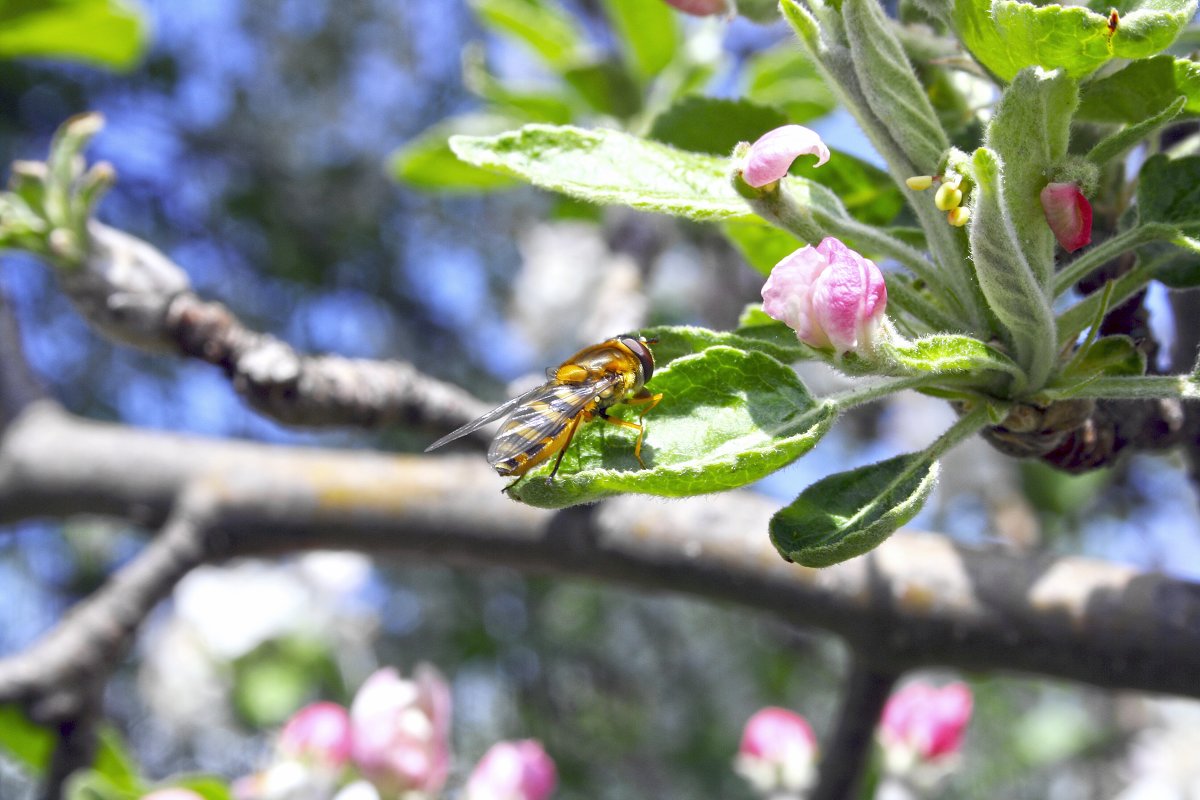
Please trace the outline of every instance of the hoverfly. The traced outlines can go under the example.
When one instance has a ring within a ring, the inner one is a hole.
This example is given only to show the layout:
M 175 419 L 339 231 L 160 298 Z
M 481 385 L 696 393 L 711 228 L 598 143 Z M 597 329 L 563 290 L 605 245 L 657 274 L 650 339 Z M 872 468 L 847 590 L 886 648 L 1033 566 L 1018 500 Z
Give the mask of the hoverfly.
M 521 477 L 534 467 L 557 453 L 557 458 L 549 477 L 553 478 L 574 435 L 580 425 L 598 417 L 611 424 L 638 431 L 634 454 L 644 469 L 641 453 L 644 425 L 608 416 L 607 410 L 616 404 L 645 405 L 638 418 L 644 417 L 661 399 L 661 394 L 652 394 L 643 386 L 653 376 L 654 358 L 647 345 L 658 341 L 625 335 L 583 349 L 555 368 L 547 369 L 547 381 L 448 434 L 426 448 L 428 452 L 466 435 L 495 420 L 506 418 L 490 445 L 487 457 L 489 464 L 502 476 Z

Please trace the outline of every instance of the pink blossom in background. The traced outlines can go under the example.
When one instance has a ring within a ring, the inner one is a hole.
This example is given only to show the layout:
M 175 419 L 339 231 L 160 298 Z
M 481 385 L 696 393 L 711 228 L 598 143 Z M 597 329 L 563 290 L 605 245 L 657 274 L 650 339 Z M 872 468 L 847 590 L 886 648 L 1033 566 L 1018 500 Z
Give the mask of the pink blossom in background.
M 732 13 L 734 9 L 732 0 L 664 0 L 667 4 L 685 13 L 696 16 L 706 16 Z
M 829 149 L 815 131 L 799 125 L 787 125 L 768 132 L 751 145 L 745 155 L 742 170 L 742 176 L 746 183 L 753 187 L 760 188 L 784 177 L 795 160 L 802 155 L 817 155 L 817 167 L 825 163 L 830 159 Z
M 205 800 L 202 796 L 190 790 L 182 788 L 167 788 L 154 791 L 148 794 L 142 796 L 141 800 Z
M 745 724 L 735 764 L 736 771 L 745 778 L 758 790 L 765 793 L 782 790 L 796 792 L 806 788 L 814 781 L 817 750 L 816 739 L 810 726 L 802 716 L 784 708 L 766 707 L 753 714 Z
M 909 683 L 890 697 L 884 709 L 880 725 L 880 739 L 890 764 L 896 765 L 911 762 L 934 762 L 955 754 L 959 751 L 966 728 L 972 714 L 973 700 L 969 687 L 962 683 L 955 683 L 939 688 L 923 683 Z
M 540 743 L 535 740 L 510 741 L 498 742 L 488 750 L 472 772 L 466 786 L 465 800 L 546 800 L 556 788 L 557 772 L 553 760 L 548 756 Z
M 763 311 L 792 328 L 802 342 L 818 349 L 832 348 L 838 352 L 872 349 L 886 309 L 887 295 L 882 273 L 875 264 L 830 236 L 814 248 L 810 245 L 794 252 L 775 266 L 762 289 Z
M 1040 192 L 1040 198 L 1047 222 L 1058 242 L 1068 252 L 1073 252 L 1089 244 L 1091 240 L 1092 208 L 1076 183 L 1050 183 Z
M 351 705 L 350 714 L 353 736 L 352 759 L 366 777 L 386 795 L 414 791 L 438 794 L 445 784 L 450 762 L 449 733 L 451 702 L 449 685 L 433 667 L 419 664 L 411 680 L 403 679 L 394 668 L 384 668 L 371 675 L 360 688 Z
M 286 756 L 302 759 L 309 759 L 334 767 L 341 767 L 349 760 L 352 748 L 352 735 L 350 717 L 346 709 L 333 702 L 318 702 L 307 706 L 294 714 L 287 722 L 280 733 L 277 744 L 280 752 Z

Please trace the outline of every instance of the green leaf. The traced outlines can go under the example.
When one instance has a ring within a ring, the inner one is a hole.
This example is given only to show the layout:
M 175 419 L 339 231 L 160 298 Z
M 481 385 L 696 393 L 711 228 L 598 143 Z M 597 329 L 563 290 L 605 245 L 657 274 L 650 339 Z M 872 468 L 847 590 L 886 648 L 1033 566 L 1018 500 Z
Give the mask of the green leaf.
M 863 93 L 871 110 L 878 119 L 888 126 L 888 133 L 900 148 L 914 169 L 912 174 L 932 174 L 942 155 L 949 147 L 949 141 L 926 94 L 917 77 L 878 0 L 843 0 L 842 16 L 856 74 Z
M 471 0 L 471 4 L 480 22 L 495 31 L 522 41 L 548 65 L 560 72 L 574 65 L 582 48 L 583 37 L 569 13 L 546 0 Z
M 824 186 L 836 197 L 847 213 L 859 221 L 872 225 L 881 226 L 892 222 L 905 206 L 904 194 L 886 172 L 850 154 L 831 148 L 831 160 L 818 168 L 812 159 L 805 158 L 799 159 L 792 165 L 791 174 Z
M 1131 338 L 1123 335 L 1115 335 L 1100 338 L 1091 343 L 1081 353 L 1077 353 L 1064 373 L 1067 378 L 1089 377 L 1097 375 L 1116 376 L 1140 376 L 1146 373 L 1146 355 L 1138 349 Z
M 739 142 L 753 142 L 766 132 L 789 123 L 788 118 L 779 110 L 744 100 L 733 100 L 692 95 L 682 98 L 654 119 L 648 138 L 688 151 L 727 156 Z
M 140 58 L 146 45 L 147 26 L 138 8 L 131 3 L 114 0 L 0 0 L 0 58 L 44 57 L 81 61 L 121 70 L 131 69 Z
M 1041 192 L 1067 154 L 1072 113 L 1077 102 L 1077 83 L 1060 72 L 1046 73 L 1036 67 L 1020 72 L 1005 92 L 987 129 L 985 145 L 995 151 L 1004 165 L 1003 200 L 1015 230 L 1020 248 L 1041 286 L 1048 287 L 1054 271 L 1055 237 L 1046 221 L 1040 198 Z
M 622 46 L 627 60 L 634 72 L 642 78 L 649 78 L 659 73 L 674 58 L 679 42 L 679 34 L 674 13 L 665 3 L 640 0 L 604 0 L 604 7 Z
M 125 744 L 115 729 L 106 726 L 100 730 L 97 750 L 93 763 L 93 769 L 107 780 L 116 789 L 136 795 L 141 795 L 144 784 L 139 774 L 137 766 L 128 752 Z
M 716 331 L 692 326 L 664 326 L 645 329 L 640 333 L 647 338 L 659 340 L 652 347 L 658 369 L 683 356 L 697 353 L 712 347 L 728 347 L 748 351 L 760 351 L 782 362 L 792 362 L 816 357 L 816 352 L 799 341 L 794 331 L 783 324 L 765 315 L 759 306 L 760 316 L 751 316 L 753 322 L 746 324 L 731 332 Z
M 888 348 L 888 354 L 913 372 L 936 374 L 975 373 L 987 370 L 997 371 L 1013 375 L 1021 375 L 1020 369 L 1008 356 L 991 346 L 979 340 L 968 336 L 955 334 L 937 334 Z
M 205 775 L 184 775 L 175 777 L 163 782 L 163 788 L 176 787 L 190 790 L 206 800 L 232 800 L 232 794 L 229 788 L 224 782 L 217 778 Z
M 622 65 L 615 61 L 602 60 L 565 69 L 562 73 L 564 79 L 593 110 L 625 120 L 640 112 L 642 105 L 642 93 L 635 81 Z
M 66 800 L 136 800 L 139 795 L 115 785 L 105 776 L 94 770 L 78 770 L 67 779 L 63 794 Z
M 463 162 L 451 151 L 448 138 L 455 135 L 488 135 L 508 130 L 519 123 L 510 117 L 484 114 L 469 114 L 445 119 L 394 151 L 389 159 L 389 171 L 394 179 L 413 188 L 428 191 L 461 192 L 478 193 L 512 188 L 520 183 L 510 177 Z
M 1139 59 L 1155 55 L 1168 47 L 1196 11 L 1196 0 L 1147 0 L 1124 3 L 1117 29 L 1110 32 L 1108 14 L 1096 12 L 1080 6 L 1040 5 L 1013 0 L 955 0 L 953 20 L 959 35 L 978 61 L 1002 80 L 1011 81 L 1024 67 L 1039 66 L 1048 69 L 1062 68 L 1071 78 L 1082 78 L 1113 58 Z
M 1164 54 L 1152 58 L 1137 60 L 1117 72 L 1090 82 L 1082 87 L 1076 116 L 1078 120 L 1121 124 L 1136 124 L 1161 112 L 1181 95 L 1187 97 L 1183 113 L 1200 115 L 1200 64 Z
M 1161 250 L 1156 266 L 1153 277 L 1171 289 L 1187 289 L 1200 286 L 1200 258 L 1195 253 L 1174 248 L 1168 245 L 1147 247 L 1138 258 L 1151 258 L 1154 250 Z
M 1200 156 L 1190 156 L 1172 160 L 1162 154 L 1157 154 L 1146 161 L 1139 173 L 1137 195 L 1140 223 L 1160 222 L 1173 225 L 1185 232 L 1195 232 L 1200 230 Z
M 532 125 L 494 137 L 454 136 L 449 145 L 458 157 L 471 164 L 521 178 L 537 186 L 596 203 L 626 205 L 638 209 L 673 214 L 699 220 L 725 219 L 750 216 L 745 200 L 730 185 L 728 160 L 679 150 L 611 129 L 588 130 L 567 126 Z
M 485 46 L 476 42 L 464 46 L 462 60 L 463 83 L 469 90 L 488 102 L 498 112 L 495 116 L 520 120 L 507 127 L 529 122 L 541 122 L 553 124 L 566 124 L 574 117 L 574 110 L 563 94 L 563 87 L 557 85 L 549 89 L 539 87 L 523 88 L 495 77 L 487 68 Z M 493 133 L 505 129 L 497 129 L 485 132 Z
M 789 44 L 789 46 L 773 48 L 754 55 L 747 61 L 744 73 L 747 86 L 742 94 L 748 100 L 758 104 L 780 109 L 791 123 L 801 123 L 826 115 L 836 107 L 836 98 L 811 61 Z
M 980 287 L 993 313 L 1005 328 L 1018 362 L 1026 373 L 1032 389 L 1040 388 L 1048 377 L 1057 355 L 1054 321 L 1050 306 L 1038 277 L 1023 256 L 1016 232 L 1002 200 L 1004 193 L 1001 161 L 993 151 L 979 147 L 973 159 L 977 184 L 975 208 L 970 223 L 970 245 Z
M 38 776 L 45 770 L 54 746 L 55 739 L 51 733 L 44 728 L 31 722 L 19 708 L 13 705 L 0 705 L 0 748 Z
M 662 400 L 645 419 L 646 433 L 642 454 L 648 468 L 640 469 L 633 456 L 634 434 L 596 421 L 579 429 L 556 477 L 548 482 L 549 464 L 541 467 L 513 488 L 510 494 L 531 505 L 554 508 L 595 501 L 607 495 L 628 492 L 676 497 L 738 488 L 762 478 L 807 453 L 828 430 L 838 413 L 833 406 L 816 402 L 791 369 L 762 352 L 747 352 L 719 345 L 674 360 L 655 375 L 648 388 L 663 395 Z M 613 413 L 628 419 L 637 419 L 636 409 L 618 406 Z
M 1187 96 L 1181 95 L 1160 112 L 1137 123 L 1130 124 L 1104 138 L 1089 151 L 1086 158 L 1098 166 L 1102 166 L 1112 159 L 1123 156 L 1130 150 L 1139 145 L 1155 131 L 1173 122 L 1183 111 L 1187 103 Z
M 796 250 L 804 246 L 804 243 L 788 232 L 755 219 L 731 220 L 722 223 L 722 230 L 738 251 L 754 269 L 764 275 L 769 275 L 776 264 Z
M 775 514 L 769 527 L 772 543 L 785 559 L 810 567 L 825 567 L 871 551 L 917 514 L 935 484 L 938 471 L 938 463 L 923 452 L 903 455 L 867 466 L 829 476 L 808 487 L 790 504 Z

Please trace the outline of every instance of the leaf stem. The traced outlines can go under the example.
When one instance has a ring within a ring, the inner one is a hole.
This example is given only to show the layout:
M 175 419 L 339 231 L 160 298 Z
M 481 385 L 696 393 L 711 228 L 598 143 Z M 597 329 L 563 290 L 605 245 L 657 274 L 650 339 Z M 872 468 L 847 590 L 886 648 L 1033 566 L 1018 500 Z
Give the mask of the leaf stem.
M 1081 385 L 1046 390 L 1041 393 L 1051 400 L 1081 397 L 1104 399 L 1146 399 L 1177 398 L 1187 400 L 1200 400 L 1200 383 L 1194 375 L 1174 375 L 1170 376 L 1118 376 L 1094 378 Z
M 834 394 L 826 398 L 826 402 L 837 406 L 840 413 L 850 408 L 867 403 L 910 388 L 919 388 L 945 382 L 947 376 L 943 374 L 924 374 L 920 375 L 873 383 Z
M 935 461 L 960 442 L 973 435 L 987 425 L 989 418 L 989 407 L 987 402 L 980 401 L 967 411 L 944 433 L 924 451 L 929 461 Z

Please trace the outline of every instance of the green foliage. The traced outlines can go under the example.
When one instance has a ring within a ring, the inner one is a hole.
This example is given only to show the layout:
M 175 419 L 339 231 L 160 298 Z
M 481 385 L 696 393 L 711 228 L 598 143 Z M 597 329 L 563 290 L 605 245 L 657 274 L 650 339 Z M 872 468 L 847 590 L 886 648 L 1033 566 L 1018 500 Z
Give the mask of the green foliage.
M 895 345 L 889 346 L 889 355 L 906 368 L 918 373 L 941 374 L 997 372 L 1012 376 L 1022 376 L 1020 368 L 1007 356 L 990 345 L 968 336 L 952 334 L 938 334 Z
M 98 66 L 121 70 L 131 69 L 140 58 L 147 43 L 147 25 L 137 6 L 123 0 L 0 0 L 0 58 L 51 58 L 85 62 Z
M 1200 113 L 1200 64 L 1164 54 L 1150 58 L 1134 61 L 1118 71 L 1087 83 L 1082 89 L 1076 118 L 1083 121 L 1125 124 L 1135 124 L 1160 113 L 1181 96 L 1186 97 L 1184 109 L 1188 115 Z
M 779 228 L 771 226 L 759 219 L 736 219 L 722 222 L 722 231 L 752 268 L 764 275 L 769 275 L 774 266 L 787 256 L 805 244 L 794 235 Z
M 669 6 L 662 2 L 648 3 L 643 0 L 604 0 L 604 7 L 623 47 L 626 59 L 634 73 L 643 79 L 655 76 L 672 62 L 679 44 L 679 36 L 674 13 Z
M 746 67 L 746 87 L 744 95 L 747 100 L 779 109 L 791 123 L 803 123 L 830 113 L 836 106 L 836 99 L 825 81 L 821 78 L 813 63 L 790 45 L 762 52 L 750 60 Z
M 655 119 L 647 137 L 687 151 L 727 156 L 739 142 L 752 142 L 768 131 L 789 123 L 787 116 L 777 109 L 745 100 L 732 100 L 691 95 L 681 98 Z
M 546 0 L 471 0 L 471 5 L 480 21 L 495 32 L 505 34 L 522 42 L 552 68 L 562 70 L 574 65 L 583 46 L 583 36 L 571 16 L 555 4 Z
M 54 738 L 50 732 L 30 721 L 16 705 L 0 705 L 0 748 L 22 765 L 37 775 L 45 770 L 54 746 Z
M 898 456 L 875 464 L 826 477 L 804 490 L 793 502 L 776 513 L 770 524 L 770 535 L 773 544 L 785 558 L 805 566 L 822 568 L 870 551 L 917 514 L 934 486 L 937 475 L 937 462 L 923 453 Z
M 489 135 L 512 129 L 521 123 L 509 117 L 473 114 L 449 118 L 429 129 L 394 152 L 390 159 L 390 169 L 395 178 L 416 189 L 445 191 L 482 192 L 510 188 L 518 183 L 513 178 L 473 166 L 460 160 L 451 150 L 447 140 L 454 135 Z
M 1146 160 L 1139 175 L 1138 192 L 1138 207 L 1139 223 L 1155 222 L 1171 224 L 1186 232 L 1200 232 L 1200 156 L 1191 156 L 1172 160 L 1161 153 Z
M 657 372 L 648 387 L 665 398 L 644 420 L 647 428 L 642 454 L 647 467 L 641 470 L 633 456 L 634 433 L 596 422 L 579 429 L 556 477 L 548 481 L 549 463 L 533 472 L 510 491 L 515 497 L 532 505 L 552 508 L 594 501 L 608 495 L 627 492 L 674 497 L 741 487 L 774 472 L 809 451 L 828 430 L 837 414 L 836 407 L 816 401 L 791 369 L 765 353 L 717 345 L 675 359 Z M 626 406 L 619 416 L 637 420 L 637 411 Z
M 956 30 L 974 57 L 999 79 L 1010 82 L 1022 69 L 1035 66 L 1051 69 L 1062 68 L 1069 77 L 1083 78 L 1114 58 L 1138 59 L 1155 55 L 1170 45 L 1195 12 L 1196 0 L 1149 0 L 1124 4 L 1116 31 L 1109 30 L 1109 15 L 1080 6 L 1041 5 L 1013 0 L 955 0 L 952 19 Z

